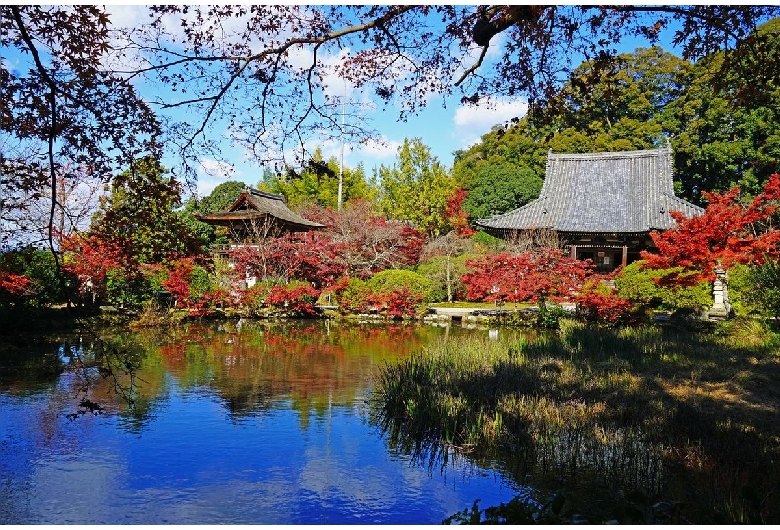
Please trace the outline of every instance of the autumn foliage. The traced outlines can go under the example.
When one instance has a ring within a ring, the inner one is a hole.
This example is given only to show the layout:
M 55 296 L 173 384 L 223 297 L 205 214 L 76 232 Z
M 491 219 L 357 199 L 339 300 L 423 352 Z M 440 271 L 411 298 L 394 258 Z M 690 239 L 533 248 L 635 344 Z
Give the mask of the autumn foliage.
M 268 238 L 255 244 L 237 247 L 231 253 L 238 274 L 248 277 L 262 278 L 273 277 L 287 279 L 295 278 L 308 281 L 320 286 L 327 286 L 346 272 L 347 266 L 340 252 L 342 245 L 316 232 L 287 234 L 277 238 Z
M 726 194 L 703 193 L 710 203 L 702 216 L 687 218 L 679 212 L 670 212 L 679 225 L 662 233 L 652 232 L 651 236 L 658 249 L 658 253 L 642 252 L 642 258 L 647 261 L 647 267 L 657 269 L 683 268 L 671 272 L 661 279 L 662 284 L 694 285 L 700 281 L 714 281 L 716 267 L 727 269 L 735 263 L 763 263 L 768 258 L 777 257 L 779 253 L 780 233 L 772 224 L 780 199 L 780 175 L 774 174 L 769 178 L 762 191 L 746 205 L 740 204 L 740 189 L 736 187 Z
M 264 298 L 264 305 L 276 308 L 286 313 L 304 316 L 311 316 L 316 314 L 315 304 L 319 295 L 320 291 L 309 284 L 294 283 L 289 285 L 281 285 L 273 286 Z
M 461 187 L 457 187 L 447 201 L 444 215 L 447 222 L 457 235 L 463 237 L 468 237 L 478 232 L 472 228 L 469 223 L 469 214 L 463 208 L 463 201 L 469 193 Z
M 107 286 L 110 270 L 124 270 L 125 274 L 134 276 L 138 274 L 138 266 L 131 257 L 127 256 L 117 243 L 106 241 L 95 235 L 78 235 L 66 236 L 61 239 L 61 248 L 67 257 L 62 268 L 77 277 L 79 281 L 79 289 L 82 296 L 88 292 L 104 297 L 107 293 Z
M 513 302 L 551 300 L 569 300 L 575 297 L 592 267 L 592 263 L 573 259 L 559 249 L 540 249 L 536 252 L 528 252 L 517 255 L 502 253 L 465 262 L 471 271 L 462 276 L 468 300 L 492 302 Z
M 273 277 L 288 280 L 293 278 L 310 282 L 320 288 L 329 286 L 343 276 L 367 278 L 380 271 L 402 265 L 415 263 L 419 258 L 423 243 L 422 234 L 406 224 L 390 221 L 371 212 L 367 203 L 358 202 L 349 205 L 343 212 L 314 208 L 306 212 L 307 218 L 326 224 L 326 230 L 288 234 L 275 238 L 263 238 L 255 244 L 238 247 L 231 252 L 238 273 L 259 278 Z
M 10 295 L 15 297 L 19 297 L 25 294 L 33 282 L 25 276 L 1 270 L 0 271 L 0 293 Z
M 611 325 L 628 322 L 632 316 L 631 312 L 633 307 L 632 302 L 628 299 L 620 296 L 603 282 L 601 278 L 593 276 L 587 281 L 576 300 L 577 315 L 587 322 L 607 324 Z

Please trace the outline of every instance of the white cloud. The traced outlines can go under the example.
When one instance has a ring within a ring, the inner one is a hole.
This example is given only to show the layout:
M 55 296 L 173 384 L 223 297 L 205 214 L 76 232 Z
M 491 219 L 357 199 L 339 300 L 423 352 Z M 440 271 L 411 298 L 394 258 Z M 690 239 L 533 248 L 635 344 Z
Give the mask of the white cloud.
M 521 117 L 525 115 L 528 109 L 528 103 L 524 100 L 516 100 L 510 101 L 491 98 L 485 98 L 476 105 L 461 105 L 457 108 L 453 118 L 455 125 L 454 136 L 460 140 L 461 147 L 467 147 L 478 141 L 482 135 L 490 131 L 493 126 L 507 121 L 515 117 Z
M 378 139 L 370 139 L 360 144 L 360 146 L 357 150 L 357 153 L 361 156 L 367 158 L 379 160 L 385 160 L 396 156 L 399 148 L 402 144 L 398 141 L 389 139 L 384 135 Z
M 238 178 L 239 173 L 233 165 L 223 162 L 211 159 L 201 159 L 197 182 L 197 192 L 199 197 L 203 197 L 209 195 L 216 186 L 229 180 L 234 180 Z

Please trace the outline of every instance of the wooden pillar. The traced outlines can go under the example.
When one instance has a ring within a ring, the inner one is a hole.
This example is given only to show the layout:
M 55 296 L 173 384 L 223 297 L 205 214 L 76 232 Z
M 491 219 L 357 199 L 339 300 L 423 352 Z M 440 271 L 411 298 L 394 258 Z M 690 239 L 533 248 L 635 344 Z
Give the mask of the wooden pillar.
M 571 247 L 571 258 L 573 259 L 577 259 L 576 253 L 577 247 L 575 244 L 572 244 Z
M 627 263 L 627 259 L 628 249 L 627 245 L 624 245 L 622 249 L 622 266 L 626 268 Z

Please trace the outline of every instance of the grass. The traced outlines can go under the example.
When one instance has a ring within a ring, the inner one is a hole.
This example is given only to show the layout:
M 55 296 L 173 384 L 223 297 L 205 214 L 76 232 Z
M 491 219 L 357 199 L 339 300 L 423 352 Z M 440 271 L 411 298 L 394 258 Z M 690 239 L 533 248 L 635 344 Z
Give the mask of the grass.
M 445 462 L 454 454 L 468 453 L 473 458 L 501 458 L 523 482 L 529 477 L 552 495 L 557 486 L 567 491 L 569 502 L 560 514 L 583 508 L 594 521 L 651 522 L 691 521 L 696 522 L 780 522 L 780 489 L 775 482 L 780 473 L 780 405 L 778 335 L 762 322 L 739 319 L 696 330 L 654 326 L 608 330 L 592 328 L 564 319 L 561 332 L 505 342 L 486 339 L 449 340 L 382 370 L 374 397 L 375 419 L 392 444 L 432 464 Z M 674 513 L 659 514 L 651 508 L 661 500 L 675 507 Z
M 533 306 L 536 304 L 528 303 L 519 303 L 507 302 L 500 306 L 493 302 L 467 302 L 459 301 L 457 302 L 438 302 L 429 304 L 429 307 L 440 308 L 466 308 L 489 309 L 500 309 L 498 308 L 509 310 L 520 309 Z

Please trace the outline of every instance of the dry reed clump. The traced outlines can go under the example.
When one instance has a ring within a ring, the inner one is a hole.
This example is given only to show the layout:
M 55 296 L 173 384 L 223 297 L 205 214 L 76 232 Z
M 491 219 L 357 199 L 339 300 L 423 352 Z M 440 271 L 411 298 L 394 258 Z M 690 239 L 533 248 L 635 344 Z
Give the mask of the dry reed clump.
M 419 454 L 449 454 L 453 448 L 475 454 L 519 455 L 537 471 L 553 475 L 586 473 L 614 483 L 616 488 L 637 488 L 651 495 L 664 489 L 673 498 L 693 503 L 715 503 L 720 509 L 701 512 L 698 517 L 726 520 L 766 520 L 780 505 L 780 491 L 772 490 L 770 477 L 780 473 L 780 428 L 775 419 L 780 403 L 780 390 L 770 383 L 780 378 L 780 360 L 771 346 L 777 337 L 765 334 L 759 346 L 749 346 L 740 328 L 733 336 L 728 331 L 696 333 L 672 327 L 644 327 L 615 330 L 596 329 L 566 320 L 558 334 L 541 335 L 522 341 L 454 340 L 386 368 L 380 377 L 374 401 L 375 414 L 393 444 L 412 448 Z M 736 473 L 770 492 L 758 505 L 740 496 Z M 683 475 L 688 486 L 669 486 L 670 477 L 679 484 Z

